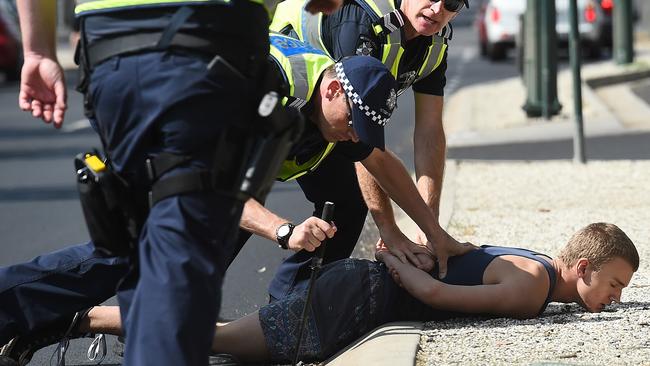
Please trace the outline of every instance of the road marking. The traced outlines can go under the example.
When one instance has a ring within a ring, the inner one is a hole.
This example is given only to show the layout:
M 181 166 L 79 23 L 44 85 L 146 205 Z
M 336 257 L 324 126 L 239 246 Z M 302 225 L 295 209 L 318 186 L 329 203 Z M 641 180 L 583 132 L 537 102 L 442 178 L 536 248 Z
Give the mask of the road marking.
M 65 124 L 62 128 L 63 132 L 73 132 L 84 129 L 91 128 L 89 121 L 86 119 L 80 119 L 80 120 L 73 122 Z

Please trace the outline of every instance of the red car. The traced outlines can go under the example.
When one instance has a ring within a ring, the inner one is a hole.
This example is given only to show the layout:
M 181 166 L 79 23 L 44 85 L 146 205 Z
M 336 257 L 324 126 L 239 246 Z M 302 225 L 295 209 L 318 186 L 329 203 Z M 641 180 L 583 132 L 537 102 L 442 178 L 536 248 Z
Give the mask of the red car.
M 17 22 L 11 22 L 15 19 L 7 11 L 0 8 L 0 72 L 3 72 L 8 80 L 18 80 L 20 76 L 20 71 L 22 64 L 22 55 L 20 42 L 17 33 Z

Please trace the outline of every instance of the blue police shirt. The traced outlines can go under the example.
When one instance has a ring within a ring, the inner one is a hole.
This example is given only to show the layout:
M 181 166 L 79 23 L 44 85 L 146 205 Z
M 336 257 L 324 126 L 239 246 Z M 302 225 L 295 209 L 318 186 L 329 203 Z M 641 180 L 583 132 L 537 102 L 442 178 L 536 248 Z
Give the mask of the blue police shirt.
M 323 43 L 334 59 L 339 59 L 345 56 L 356 55 L 369 55 L 381 60 L 381 39 L 372 32 L 372 19 L 358 4 L 352 1 L 346 1 L 343 7 L 330 16 L 323 16 L 323 20 L 321 32 Z M 403 46 L 405 51 L 401 59 L 398 71 L 398 81 L 400 93 L 412 85 L 415 92 L 432 95 L 443 96 L 446 82 L 445 74 L 447 66 L 447 51 L 441 63 L 431 74 L 415 83 L 413 81 L 431 43 L 431 37 L 419 36 L 408 41 Z M 396 0 L 396 7 L 400 8 L 401 0 Z

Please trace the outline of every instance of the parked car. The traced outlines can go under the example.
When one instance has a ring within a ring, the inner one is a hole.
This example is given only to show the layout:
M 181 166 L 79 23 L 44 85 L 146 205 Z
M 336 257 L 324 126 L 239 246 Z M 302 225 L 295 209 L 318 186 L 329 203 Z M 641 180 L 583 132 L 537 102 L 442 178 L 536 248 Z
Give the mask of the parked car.
M 600 58 L 603 47 L 607 47 L 611 48 L 612 42 L 612 16 L 613 0 L 603 0 L 599 1 L 591 0 L 578 0 L 578 19 L 581 43 L 586 56 L 590 58 Z M 569 13 L 569 0 L 556 0 L 556 27 L 559 45 L 560 48 L 568 48 L 568 43 L 570 30 Z
M 520 27 L 520 17 L 526 10 L 527 0 L 484 0 L 480 5 L 480 9 L 475 23 L 477 30 L 481 54 L 493 60 L 499 60 L 506 57 L 508 50 L 515 47 Z M 578 0 L 579 26 L 582 44 L 588 56 L 593 57 L 599 57 L 603 47 L 611 47 L 612 41 L 612 16 L 613 0 Z M 568 47 L 568 42 L 570 26 L 569 19 L 569 0 L 556 0 L 556 27 L 558 43 L 558 47 L 563 48 Z
M 20 76 L 20 71 L 22 64 L 22 52 L 20 42 L 20 36 L 18 28 L 17 13 L 15 13 L 15 7 L 9 6 L 14 3 L 7 2 L 3 2 L 0 7 L 0 72 L 5 73 L 8 80 L 18 80 Z
M 519 31 L 519 15 L 525 11 L 526 4 L 526 0 L 490 0 L 481 2 L 475 24 L 478 32 L 479 46 L 481 55 L 486 56 L 493 60 L 499 60 L 505 58 L 508 50 L 515 47 L 515 39 Z

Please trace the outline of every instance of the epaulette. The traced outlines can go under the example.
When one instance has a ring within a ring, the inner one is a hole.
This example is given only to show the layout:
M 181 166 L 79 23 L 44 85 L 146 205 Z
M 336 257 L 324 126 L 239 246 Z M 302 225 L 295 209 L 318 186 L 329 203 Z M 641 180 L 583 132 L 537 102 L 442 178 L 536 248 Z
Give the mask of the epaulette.
M 399 29 L 404 26 L 404 22 L 403 15 L 399 9 L 397 9 L 389 13 L 388 13 L 376 21 L 372 23 L 374 33 L 378 36 L 385 36 Z
M 442 30 L 435 34 L 438 36 L 450 41 L 451 39 L 452 41 L 453 32 L 453 28 L 451 24 L 449 23 L 447 23 L 447 24 Z

